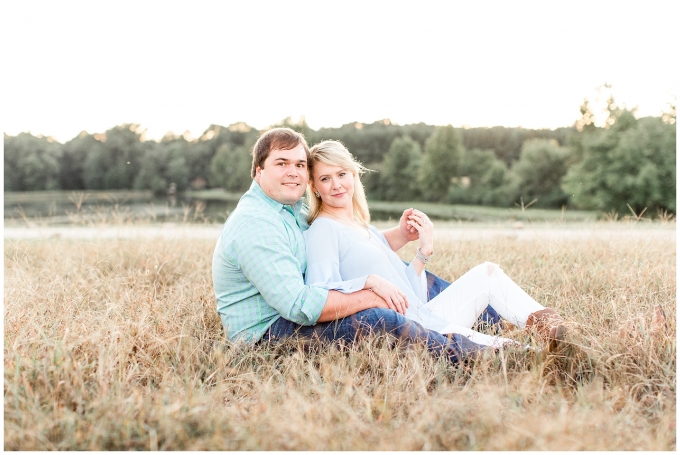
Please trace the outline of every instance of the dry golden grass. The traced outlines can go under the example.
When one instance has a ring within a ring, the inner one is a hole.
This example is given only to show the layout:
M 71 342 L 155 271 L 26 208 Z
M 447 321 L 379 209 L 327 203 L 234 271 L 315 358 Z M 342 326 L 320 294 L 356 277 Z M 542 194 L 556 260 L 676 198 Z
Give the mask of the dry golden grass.
M 477 362 L 473 368 L 455 367 L 429 357 L 423 349 L 391 350 L 380 336 L 349 348 L 323 347 L 309 351 L 293 344 L 243 349 L 226 343 L 215 308 L 210 269 L 213 240 L 69 240 L 5 241 L 4 445 L 7 450 L 95 450 L 104 449 L 235 450 L 306 449 L 361 450 L 479 449 L 484 450 L 674 450 L 676 445 L 676 331 L 675 238 L 631 237 L 624 232 L 610 240 L 519 241 L 506 238 L 440 243 L 431 270 L 450 281 L 485 259 L 497 263 L 540 302 L 555 308 L 573 322 L 572 345 L 559 356 L 510 350 Z M 668 330 L 653 331 L 652 312 L 659 303 L 668 317 Z M 509 336 L 525 341 L 521 331 Z M 646 228 L 652 233 L 670 227 Z M 627 327 L 625 336 L 618 335 L 621 326 Z

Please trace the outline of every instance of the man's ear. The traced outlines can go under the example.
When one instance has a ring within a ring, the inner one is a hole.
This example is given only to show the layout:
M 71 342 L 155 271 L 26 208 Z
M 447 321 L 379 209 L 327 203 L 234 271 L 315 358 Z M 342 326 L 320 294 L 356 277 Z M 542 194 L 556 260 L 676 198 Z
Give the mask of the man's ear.
M 255 171 L 256 169 L 256 173 L 254 179 L 259 182 L 260 175 L 262 171 L 262 168 L 260 166 L 256 166 Z

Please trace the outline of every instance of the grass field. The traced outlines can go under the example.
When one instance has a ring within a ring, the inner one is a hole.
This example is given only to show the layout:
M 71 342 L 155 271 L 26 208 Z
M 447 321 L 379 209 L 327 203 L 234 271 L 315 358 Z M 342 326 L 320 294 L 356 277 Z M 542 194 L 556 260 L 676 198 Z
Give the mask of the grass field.
M 632 223 L 611 223 L 621 231 L 605 240 L 584 235 L 573 238 L 521 240 L 502 236 L 453 241 L 450 236 L 439 235 L 430 270 L 451 281 L 481 261 L 494 261 L 541 303 L 555 308 L 571 321 L 570 347 L 558 355 L 511 350 L 479 360 L 473 367 L 452 366 L 428 356 L 424 349 L 390 350 L 382 337 L 365 340 L 351 348 L 324 347 L 308 351 L 294 344 L 245 348 L 227 344 L 215 308 L 210 269 L 214 240 L 177 238 L 5 240 L 4 297 L 4 446 L 6 450 L 325 450 L 676 450 L 676 287 L 675 222 L 645 223 L 643 236 Z M 668 329 L 656 330 L 651 317 L 655 306 L 661 304 L 668 318 Z M 529 341 L 520 330 L 505 335 L 520 341 Z M 411 259 L 415 248 L 409 245 L 401 254 Z

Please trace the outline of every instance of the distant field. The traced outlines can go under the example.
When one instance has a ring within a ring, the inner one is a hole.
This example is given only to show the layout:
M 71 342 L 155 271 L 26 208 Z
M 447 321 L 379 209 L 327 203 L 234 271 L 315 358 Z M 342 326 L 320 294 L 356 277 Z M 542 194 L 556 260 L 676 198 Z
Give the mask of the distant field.
M 446 220 L 481 221 L 513 220 L 524 221 L 554 221 L 558 220 L 571 221 L 595 221 L 598 217 L 598 212 L 573 210 L 541 209 L 530 207 L 524 210 L 518 207 L 510 208 L 505 208 L 469 205 L 455 205 L 409 201 L 403 202 L 389 202 L 368 200 L 373 219 L 398 219 L 405 208 L 416 207 L 435 219 Z M 233 193 L 220 190 L 193 191 L 192 196 L 198 199 L 211 200 L 238 201 L 242 193 Z
M 405 208 L 414 207 L 426 213 L 433 219 L 447 220 L 478 221 L 514 220 L 523 221 L 554 221 L 561 220 L 571 222 L 594 221 L 599 217 L 597 212 L 588 211 L 545 209 L 539 209 L 531 207 L 524 210 L 517 208 L 505 208 L 469 205 L 454 205 L 418 202 L 398 202 L 368 201 L 372 213 L 388 214 L 397 220 Z
M 79 200 L 96 201 L 114 201 L 137 200 L 148 200 L 153 198 L 152 192 L 144 190 L 80 190 L 78 191 L 37 191 L 15 192 L 4 192 L 4 204 L 17 204 L 33 202 L 61 202 L 65 203 L 69 202 L 74 203 Z
M 451 366 L 429 357 L 423 349 L 389 350 L 383 338 L 371 338 L 350 349 L 325 347 L 310 351 L 294 344 L 241 349 L 226 342 L 216 310 L 210 268 L 215 238 L 168 237 L 105 238 L 61 237 L 4 240 L 4 449 L 9 450 L 634 450 L 676 450 L 676 258 L 675 223 L 592 223 L 592 236 L 586 225 L 532 238 L 512 237 L 512 229 L 489 236 L 474 223 L 451 223 L 435 237 L 436 252 L 429 269 L 450 281 L 484 260 L 496 262 L 538 301 L 557 309 L 571 322 L 570 347 L 559 355 L 537 354 L 512 349 L 483 359 L 471 367 Z M 657 329 L 651 315 L 658 304 L 666 311 L 668 328 Z M 523 343 L 532 341 L 520 330 L 504 334 Z M 539 223 L 544 234 L 563 225 Z M 410 245 L 401 252 L 403 258 L 412 258 L 415 248 Z
M 89 214 L 94 221 L 102 217 L 102 212 L 107 212 L 110 207 L 117 206 L 117 210 L 129 209 L 129 213 L 118 218 L 141 220 L 149 213 L 153 219 L 169 220 L 176 221 L 188 218 L 182 206 L 202 204 L 204 210 L 202 214 L 206 221 L 222 223 L 243 194 L 216 189 L 179 193 L 174 200 L 174 206 L 169 207 L 171 200 L 166 197 L 156 197 L 149 191 L 64 191 L 8 192 L 4 196 L 5 219 L 14 218 L 20 221 L 26 218 L 42 218 L 42 222 L 49 224 L 68 224 L 69 218 L 64 215 L 82 206 L 84 215 Z M 524 210 L 518 207 L 506 208 L 466 205 L 455 205 L 419 202 L 399 202 L 369 201 L 372 216 L 374 220 L 398 219 L 405 208 L 416 207 L 428 214 L 434 220 L 455 220 L 477 222 L 512 221 L 554 221 L 577 222 L 595 221 L 601 215 L 597 212 L 572 210 L 540 209 L 530 207 Z
M 104 223 L 157 222 L 175 221 L 184 222 L 223 222 L 226 218 L 229 208 L 222 206 L 206 208 L 204 201 L 192 199 L 187 194 L 174 197 L 157 197 L 150 191 L 117 190 L 113 191 L 47 191 L 25 192 L 5 192 L 4 197 L 4 218 L 6 226 L 29 225 L 53 225 L 60 226 L 78 224 L 92 225 Z

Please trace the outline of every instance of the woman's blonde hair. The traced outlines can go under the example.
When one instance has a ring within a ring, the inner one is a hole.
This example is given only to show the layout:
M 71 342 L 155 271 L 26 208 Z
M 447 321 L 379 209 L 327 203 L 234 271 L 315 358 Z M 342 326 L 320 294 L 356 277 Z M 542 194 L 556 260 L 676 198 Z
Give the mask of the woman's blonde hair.
M 310 180 L 307 189 L 307 198 L 310 210 L 307 221 L 311 224 L 320 214 L 322 207 L 322 202 L 320 198 L 316 196 L 312 190 L 312 182 L 314 178 L 314 169 L 316 163 L 321 162 L 328 165 L 340 167 L 352 173 L 354 177 L 353 212 L 354 219 L 363 225 L 368 226 L 370 222 L 370 215 L 364 189 L 359 177 L 368 170 L 360 162 L 356 161 L 344 145 L 337 141 L 328 140 L 318 143 L 310 149 L 310 160 L 308 164 Z

